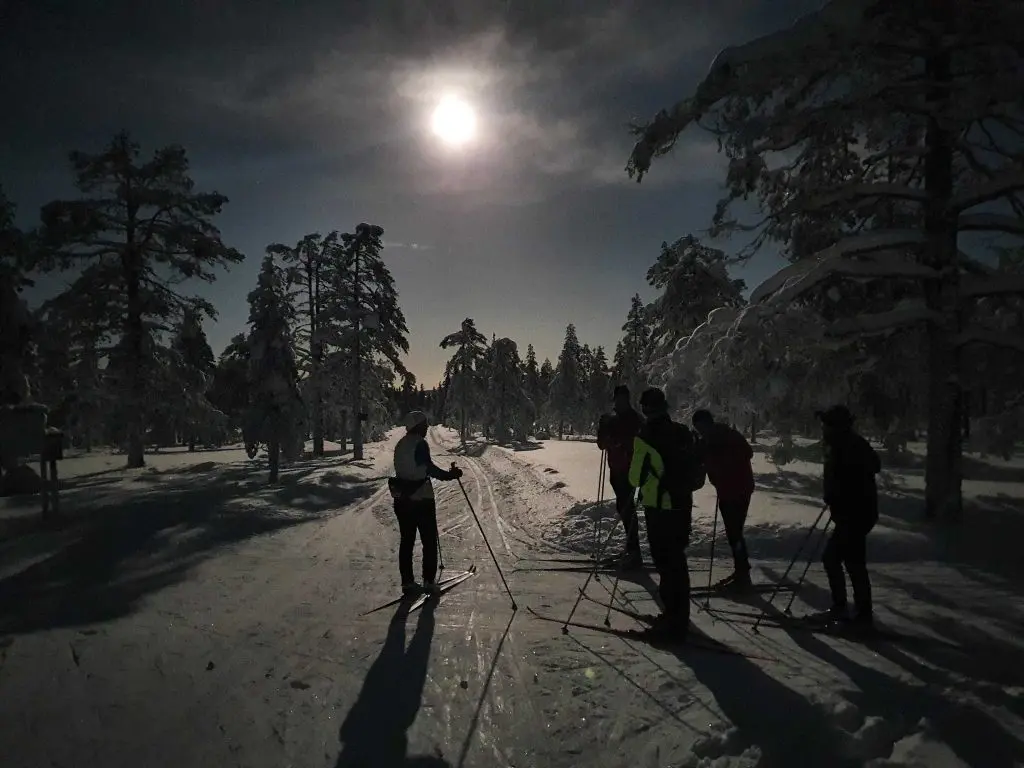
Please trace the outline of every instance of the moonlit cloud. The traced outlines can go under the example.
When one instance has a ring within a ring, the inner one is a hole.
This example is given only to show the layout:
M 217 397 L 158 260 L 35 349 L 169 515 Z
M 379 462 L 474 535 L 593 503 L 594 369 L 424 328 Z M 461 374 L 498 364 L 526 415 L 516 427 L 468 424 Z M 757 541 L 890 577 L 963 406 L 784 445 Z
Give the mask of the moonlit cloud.
M 309 231 L 350 230 L 358 221 L 380 222 L 392 239 L 385 244 L 410 322 L 413 370 L 432 383 L 443 366 L 436 342 L 469 314 L 482 329 L 536 344 L 541 357 L 556 354 L 566 322 L 577 322 L 583 340 L 613 346 L 632 292 L 644 289 L 643 277 L 661 242 L 706 228 L 726 166 L 708 134 L 686 133 L 670 157 L 639 187 L 623 171 L 633 141 L 626 126 L 670 104 L 696 83 L 720 48 L 782 25 L 820 0 L 510 0 L 338 0 L 285 5 L 273 0 L 188 0 L 164 5 L 155 19 L 151 5 L 130 0 L 97 3 L 9 3 L 0 30 L 0 94 L 15 118 L 0 122 L 0 181 L 28 215 L 49 198 L 68 193 L 68 150 L 97 151 L 117 130 L 128 128 L 146 149 L 176 141 L 187 147 L 198 184 L 224 192 L 232 199 L 219 223 L 226 238 L 252 258 L 213 286 L 201 288 L 219 305 L 221 321 L 210 334 L 216 348 L 245 325 L 247 294 L 266 243 L 294 241 Z M 478 122 L 475 140 L 452 153 L 430 133 L 430 115 L 442 95 L 455 91 L 474 107 Z

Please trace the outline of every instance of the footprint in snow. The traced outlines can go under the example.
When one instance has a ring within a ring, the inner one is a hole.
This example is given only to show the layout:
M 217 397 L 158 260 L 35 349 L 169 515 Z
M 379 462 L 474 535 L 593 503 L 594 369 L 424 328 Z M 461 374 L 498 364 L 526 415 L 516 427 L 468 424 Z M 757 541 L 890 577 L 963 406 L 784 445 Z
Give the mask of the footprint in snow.
M 290 687 L 294 689 L 301 690 L 305 690 L 310 688 L 310 685 L 298 680 L 295 680 L 290 683 Z

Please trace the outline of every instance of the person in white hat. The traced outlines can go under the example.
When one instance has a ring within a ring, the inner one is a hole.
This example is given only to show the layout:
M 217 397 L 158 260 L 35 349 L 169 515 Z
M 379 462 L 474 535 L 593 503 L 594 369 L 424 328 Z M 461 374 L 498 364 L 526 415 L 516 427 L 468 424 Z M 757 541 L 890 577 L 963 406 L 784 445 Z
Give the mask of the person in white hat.
M 396 444 L 394 452 L 395 477 L 388 480 L 400 529 L 399 566 L 403 593 L 414 594 L 424 590 L 430 592 L 437 591 L 436 578 L 438 560 L 438 535 L 436 517 L 436 507 L 431 478 L 444 481 L 456 480 L 462 477 L 462 471 L 454 466 L 449 472 L 433 464 L 426 438 L 429 422 L 427 415 L 419 410 L 407 414 L 405 422 L 407 433 Z M 417 531 L 423 548 L 422 574 L 424 582 L 422 588 L 415 581 L 413 571 L 413 552 Z

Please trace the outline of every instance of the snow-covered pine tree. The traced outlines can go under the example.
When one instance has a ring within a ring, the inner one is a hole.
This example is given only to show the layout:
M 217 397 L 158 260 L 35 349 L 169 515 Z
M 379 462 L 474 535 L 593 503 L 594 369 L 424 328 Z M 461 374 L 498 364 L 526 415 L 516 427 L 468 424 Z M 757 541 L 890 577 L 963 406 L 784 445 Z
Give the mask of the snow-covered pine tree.
M 486 401 L 491 413 L 495 440 L 506 442 L 513 438 L 525 439 L 533 420 L 533 406 L 525 389 L 525 378 L 516 343 L 507 337 L 494 340 L 491 346 L 491 363 L 489 369 L 490 376 Z
M 593 355 L 590 374 L 586 389 L 587 410 L 588 416 L 596 423 L 602 413 L 608 410 L 612 390 L 611 381 L 606 354 L 603 346 L 598 346 Z
M 182 432 L 190 452 L 194 450 L 198 438 L 207 443 L 218 441 L 226 425 L 224 414 L 217 412 L 206 396 L 216 367 L 213 353 L 205 333 L 200 312 L 187 306 L 174 332 L 170 345 L 172 374 L 176 384 L 175 391 L 176 408 L 175 419 L 176 425 Z
M 1024 293 L 1024 279 L 1015 275 L 971 273 L 964 252 L 967 232 L 989 232 L 1017 238 L 1024 233 L 1024 162 L 1019 94 L 1024 90 L 1024 5 L 1004 0 L 905 2 L 833 0 L 789 29 L 722 52 L 693 95 L 642 127 L 627 170 L 642 177 L 655 157 L 668 151 L 684 128 L 700 119 L 712 123 L 731 159 L 728 176 L 729 196 L 718 206 L 713 235 L 741 226 L 729 216 L 732 202 L 756 196 L 764 213 L 751 249 L 771 239 L 781 243 L 793 259 L 801 260 L 752 295 L 752 301 L 784 308 L 831 276 L 874 277 L 915 283 L 918 293 L 874 314 L 847 319 L 828 329 L 832 339 L 923 327 L 926 354 L 928 443 L 925 515 L 958 518 L 962 511 L 962 420 L 965 347 L 980 343 L 1022 350 L 1021 340 L 971 319 L 971 309 L 982 297 Z M 887 225 L 899 217 L 903 226 Z M 892 167 L 899 159 L 907 169 Z
M 455 348 L 455 352 L 446 367 L 446 377 L 450 380 L 446 387 L 446 401 L 449 409 L 458 409 L 460 438 L 464 444 L 469 438 L 469 420 L 475 401 L 475 396 L 478 389 L 478 368 L 488 353 L 486 338 L 477 329 L 472 318 L 465 318 L 459 330 L 444 337 L 438 346 L 443 349 Z
M 407 413 L 420 407 L 418 401 L 415 375 L 406 370 L 401 377 L 401 384 L 398 395 L 398 404 L 399 408 L 402 413 Z M 422 385 L 419 390 L 422 391 Z
M 266 443 L 270 459 L 270 483 L 277 483 L 281 454 L 294 456 L 296 447 L 301 446 L 305 439 L 304 408 L 298 390 L 298 373 L 293 347 L 293 338 L 290 324 L 294 318 L 294 309 L 283 270 L 276 264 L 272 255 L 268 254 L 263 258 L 257 286 L 248 296 L 249 308 L 249 383 L 251 395 L 246 445 L 257 441 Z
M 314 233 L 307 234 L 292 246 L 276 243 L 267 246 L 266 252 L 285 264 L 287 279 L 294 288 L 296 318 L 293 330 L 296 338 L 295 349 L 302 391 L 308 406 L 312 427 L 313 456 L 324 456 L 324 427 L 323 404 L 324 393 L 327 388 L 323 370 L 325 351 L 325 326 L 331 321 L 326 310 L 331 304 L 329 293 L 332 287 L 330 267 L 339 246 L 339 232 L 332 231 L 325 235 Z
M 564 439 L 564 434 L 567 426 L 575 432 L 579 428 L 582 417 L 583 391 L 579 369 L 580 353 L 580 346 L 574 324 L 570 323 L 566 329 L 563 345 L 550 387 L 549 407 L 551 415 L 557 424 L 559 440 Z
M 123 406 L 127 433 L 127 466 L 144 467 L 144 439 L 148 382 L 157 371 L 147 368 L 146 350 L 154 344 L 151 334 L 167 330 L 169 321 L 194 302 L 178 292 L 177 285 L 184 278 L 197 278 L 209 282 L 215 279 L 214 268 L 242 261 L 243 255 L 223 244 L 219 232 L 211 221 L 228 200 L 222 194 L 195 192 L 184 148 L 172 145 L 156 151 L 151 161 L 139 163 L 140 148 L 123 132 L 100 154 L 71 153 L 76 186 L 83 196 L 76 200 L 56 200 L 43 207 L 41 236 L 49 257 L 38 266 L 42 269 L 86 268 L 66 292 L 72 297 L 83 297 L 97 280 L 124 298 L 109 304 L 110 322 L 118 326 Z M 203 302 L 202 311 L 213 317 L 213 307 Z
M 374 225 L 359 224 L 355 234 L 343 233 L 340 237 L 343 246 L 335 250 L 331 265 L 331 303 L 327 310 L 331 318 L 342 322 L 338 329 L 324 334 L 325 343 L 331 347 L 330 358 L 325 364 L 333 391 L 344 398 L 338 401 L 347 405 L 347 410 L 338 409 L 342 422 L 342 436 L 354 431 L 355 380 L 355 357 L 360 359 L 360 401 L 368 417 L 369 439 L 380 439 L 391 422 L 387 409 L 387 393 L 394 385 L 395 378 L 405 373 L 402 357 L 409 349 L 407 323 L 398 301 L 398 292 L 393 276 L 381 257 L 383 229 Z
M 528 344 L 526 357 L 523 364 L 524 386 L 528 396 L 533 404 L 535 413 L 538 413 L 545 400 L 545 392 L 542 386 L 540 372 L 535 350 L 533 344 Z
M 651 329 L 650 358 L 659 357 L 674 349 L 678 342 L 692 334 L 696 327 L 705 322 L 710 312 L 720 307 L 739 307 L 743 305 L 744 281 L 730 278 L 726 267 L 727 261 L 724 251 L 703 245 L 694 235 L 687 235 L 670 244 L 663 242 L 658 258 L 648 271 L 646 278 L 650 285 L 661 292 L 647 310 L 646 317 Z
M 613 361 L 613 377 L 616 385 L 623 384 L 629 387 L 632 397 L 637 398 L 648 382 L 648 377 L 644 370 L 650 360 L 653 334 L 647 309 L 638 293 L 631 298 L 631 306 L 622 329 L 624 336 L 617 345 Z
M 249 378 L 250 350 L 246 334 L 238 334 L 233 337 L 218 358 L 208 396 L 212 404 L 227 417 L 229 428 L 236 431 L 242 429 L 249 411 L 249 404 L 252 397 L 250 390 L 251 386 Z
M 580 384 L 580 423 L 575 426 L 576 431 L 589 432 L 596 423 L 597 415 L 590 410 L 590 385 L 594 363 L 594 353 L 588 344 L 582 344 L 578 359 L 578 368 Z
M 27 372 L 32 363 L 33 347 L 31 336 L 33 323 L 27 304 L 20 295 L 23 288 L 33 284 L 26 276 L 27 267 L 28 247 L 26 235 L 14 224 L 16 210 L 14 204 L 7 199 L 0 186 L 0 405 L 15 404 L 28 400 L 30 393 Z

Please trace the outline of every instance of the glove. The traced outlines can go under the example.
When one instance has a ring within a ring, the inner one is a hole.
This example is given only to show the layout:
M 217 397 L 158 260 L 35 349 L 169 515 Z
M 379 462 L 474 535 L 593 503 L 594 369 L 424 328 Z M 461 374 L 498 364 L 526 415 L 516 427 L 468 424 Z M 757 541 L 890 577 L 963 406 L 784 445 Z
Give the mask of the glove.
M 461 479 L 463 475 L 463 471 L 459 468 L 453 463 L 452 463 L 450 471 L 452 478 L 456 480 Z

